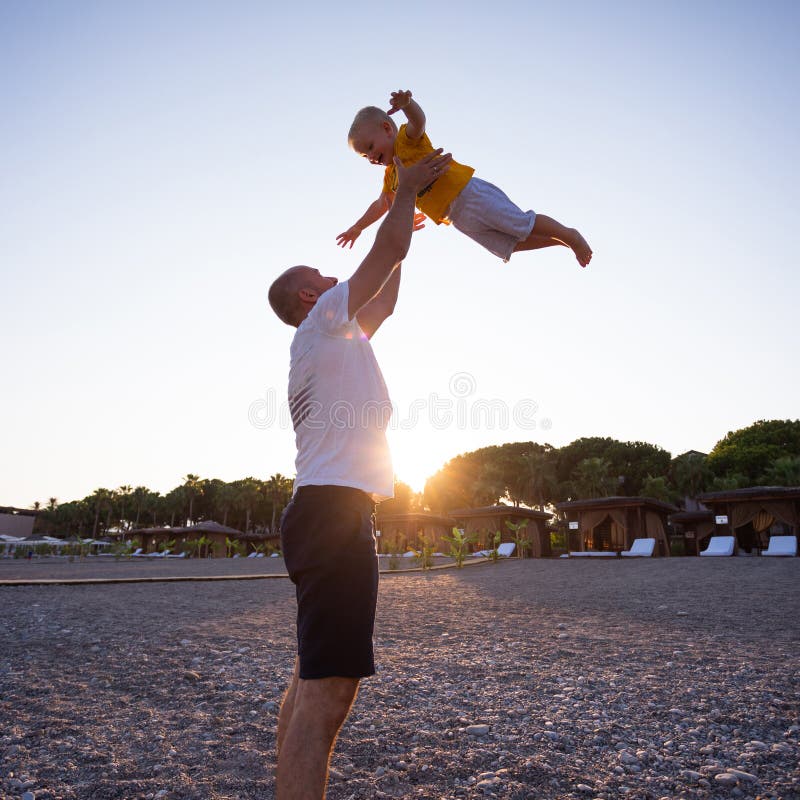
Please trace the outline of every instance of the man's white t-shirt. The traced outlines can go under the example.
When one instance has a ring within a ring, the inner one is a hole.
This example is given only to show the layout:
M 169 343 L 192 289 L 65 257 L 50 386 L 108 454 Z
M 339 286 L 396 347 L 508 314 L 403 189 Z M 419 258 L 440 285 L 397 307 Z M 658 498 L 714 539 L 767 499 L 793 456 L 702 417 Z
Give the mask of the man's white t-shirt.
M 391 404 L 383 377 L 368 339 L 355 319 L 348 319 L 349 284 L 343 282 L 324 292 L 296 331 L 290 350 L 289 403 L 297 444 L 295 489 L 305 485 L 333 485 L 357 488 L 373 496 L 376 502 L 393 496 L 393 469 L 385 433 L 391 414 Z

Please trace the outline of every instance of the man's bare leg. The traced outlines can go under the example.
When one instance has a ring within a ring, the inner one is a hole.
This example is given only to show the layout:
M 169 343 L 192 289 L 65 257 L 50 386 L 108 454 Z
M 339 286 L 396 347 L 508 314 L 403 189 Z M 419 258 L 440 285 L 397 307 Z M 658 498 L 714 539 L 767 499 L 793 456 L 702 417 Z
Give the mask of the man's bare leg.
M 339 730 L 347 716 L 358 691 L 358 679 L 352 678 L 331 677 L 313 680 L 293 679 L 294 689 L 293 696 L 291 686 L 284 701 L 279 722 L 276 800 L 322 800 L 325 794 L 330 756 Z M 291 716 L 286 720 L 287 701 L 292 701 Z
M 541 248 L 558 244 L 562 244 L 571 248 L 580 264 L 584 267 L 590 262 L 592 255 L 592 250 L 581 234 L 575 228 L 568 228 L 550 217 L 537 213 L 531 233 L 526 240 L 521 241 L 515 248 L 514 252 Z
M 299 676 L 299 659 L 296 659 L 291 681 L 283 699 L 280 710 L 277 729 L 277 753 L 280 754 L 281 748 L 292 717 L 296 692 Z

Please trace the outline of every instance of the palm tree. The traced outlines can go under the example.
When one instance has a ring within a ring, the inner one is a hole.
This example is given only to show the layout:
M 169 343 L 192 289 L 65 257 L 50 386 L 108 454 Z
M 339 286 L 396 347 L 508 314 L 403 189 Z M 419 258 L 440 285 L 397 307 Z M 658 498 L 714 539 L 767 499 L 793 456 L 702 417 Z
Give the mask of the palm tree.
M 123 523 L 126 519 L 125 511 L 126 501 L 133 491 L 131 486 L 127 485 L 122 485 L 116 489 L 116 495 L 119 499 L 120 503 L 119 514 L 119 526 L 121 530 L 123 527 Z M 126 526 L 130 529 L 130 523 Z
M 261 495 L 261 491 L 260 482 L 250 476 L 237 482 L 237 505 L 246 512 L 246 520 L 244 529 L 245 533 L 250 531 L 251 518 L 253 510 Z
M 705 456 L 699 453 L 687 453 L 674 459 L 671 470 L 673 482 L 676 488 L 684 497 L 695 498 L 708 487 L 713 477 Z
M 783 456 L 774 460 L 763 476 L 767 485 L 791 487 L 800 485 L 800 456 Z
M 105 508 L 111 509 L 113 501 L 113 492 L 105 488 L 98 488 L 88 499 L 94 506 L 95 515 L 92 531 L 92 538 L 96 538 L 98 529 L 101 511 Z
M 477 478 L 470 486 L 473 506 L 492 505 L 496 504 L 498 500 L 506 494 L 506 485 L 501 470 L 498 465 L 491 463 L 484 463 Z
M 185 491 L 183 486 L 172 489 L 163 499 L 163 506 L 165 513 L 170 515 L 170 527 L 174 527 L 176 514 L 182 514 L 185 507 Z M 179 519 L 183 522 L 183 516 Z
M 55 497 L 50 497 L 47 508 L 48 512 L 55 512 L 57 508 L 58 504 L 58 499 Z
M 141 513 L 150 490 L 143 486 L 137 486 L 132 493 L 136 515 L 133 527 L 138 528 L 140 520 Z
M 665 476 L 654 477 L 648 474 L 642 485 L 641 490 L 642 495 L 656 499 L 665 502 L 672 502 L 672 494 Z
M 524 481 L 523 485 L 524 489 L 523 498 L 534 507 L 544 511 L 546 503 L 545 498 L 555 490 L 557 483 L 555 466 L 548 451 L 534 451 L 526 453 L 522 456 L 522 476 Z
M 585 498 L 596 498 L 609 496 L 615 481 L 611 475 L 611 464 L 608 460 L 597 457 L 583 459 L 578 465 L 572 475 L 574 485 L 579 496 Z
M 219 486 L 214 496 L 214 504 L 213 515 L 215 519 L 221 518 L 222 525 L 228 525 L 228 515 L 237 498 L 237 492 L 236 487 L 232 484 L 226 483 Z
M 183 487 L 189 502 L 188 515 L 189 524 L 191 524 L 193 517 L 193 508 L 195 497 L 202 495 L 204 482 L 196 475 L 190 473 L 185 476 Z
M 272 513 L 270 529 L 270 533 L 274 534 L 276 531 L 276 521 L 279 511 L 282 512 L 291 497 L 293 481 L 277 472 L 275 475 L 271 476 L 265 485 L 266 490 L 270 498 L 272 506 Z

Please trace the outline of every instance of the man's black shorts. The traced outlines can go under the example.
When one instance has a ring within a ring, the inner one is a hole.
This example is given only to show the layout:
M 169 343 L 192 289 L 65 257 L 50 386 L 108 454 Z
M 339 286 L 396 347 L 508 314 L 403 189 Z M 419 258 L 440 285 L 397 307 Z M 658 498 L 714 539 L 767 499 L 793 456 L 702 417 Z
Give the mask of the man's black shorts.
M 373 633 L 378 585 L 378 565 L 373 527 L 374 504 L 370 496 L 357 489 L 335 486 L 303 486 L 298 489 L 281 519 L 281 542 L 287 570 L 296 587 L 298 653 L 301 679 L 315 679 L 327 677 L 364 677 L 374 674 Z

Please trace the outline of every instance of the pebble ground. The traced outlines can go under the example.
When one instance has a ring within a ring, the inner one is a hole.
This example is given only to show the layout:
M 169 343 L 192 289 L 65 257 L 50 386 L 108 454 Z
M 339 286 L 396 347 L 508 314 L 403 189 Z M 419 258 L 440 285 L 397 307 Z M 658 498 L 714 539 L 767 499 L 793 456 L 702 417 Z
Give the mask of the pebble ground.
M 365 681 L 332 760 L 329 800 L 372 800 L 376 798 L 510 798 L 514 800 L 723 798 L 800 799 L 800 559 L 726 558 L 627 560 L 513 560 L 456 570 L 383 576 L 376 630 L 378 675 Z M 0 586 L 0 797 L 30 800 L 133 800 L 248 800 L 273 798 L 275 715 L 294 660 L 294 593 L 287 579 L 213 582 L 30 586 Z M 283 564 L 276 558 L 269 564 L 185 561 L 149 565 L 91 562 L 0 562 L 0 580 L 22 577 L 108 577 L 279 572 Z

